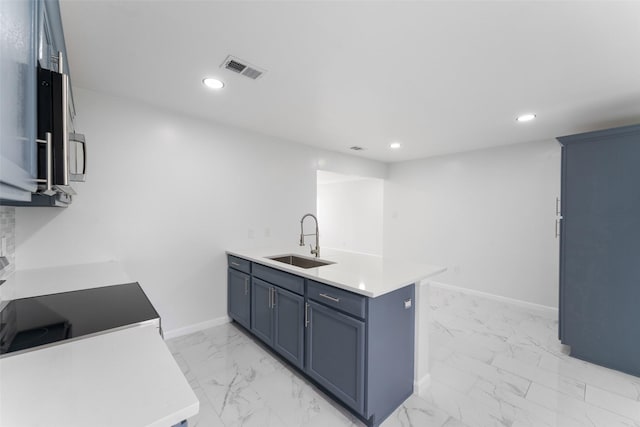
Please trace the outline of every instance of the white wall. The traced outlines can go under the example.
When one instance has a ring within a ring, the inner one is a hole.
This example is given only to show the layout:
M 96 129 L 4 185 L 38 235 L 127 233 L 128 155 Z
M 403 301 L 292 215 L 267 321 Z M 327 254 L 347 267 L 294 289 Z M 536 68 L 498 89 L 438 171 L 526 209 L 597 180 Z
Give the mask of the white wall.
M 557 308 L 558 290 L 558 241 L 554 235 L 555 213 L 555 198 L 560 194 L 560 146 L 555 140 L 516 145 L 392 164 L 389 171 L 389 178 L 385 185 L 384 242 L 385 256 L 398 257 L 402 256 L 419 261 L 446 266 L 449 270 L 433 280 L 448 284 Z
M 74 88 L 78 113 L 76 129 L 88 136 L 88 182 L 75 185 L 79 195 L 68 209 L 40 208 L 16 208 L 16 264 L 21 269 L 118 259 L 123 263 L 128 274 L 139 281 L 162 316 L 165 330 L 171 331 L 226 316 L 226 262 L 224 252 L 226 248 L 286 244 L 297 245 L 300 216 L 316 210 L 316 172 L 317 168 L 355 175 L 385 177 L 387 165 L 283 141 L 153 108 L 133 102 Z
M 323 183 L 321 177 L 327 173 L 318 170 L 317 207 L 321 238 L 321 247 L 326 247 L 378 255 L 383 255 L 383 195 L 384 181 L 376 178 L 358 178 L 348 177 L 343 175 L 344 179 L 332 180 Z

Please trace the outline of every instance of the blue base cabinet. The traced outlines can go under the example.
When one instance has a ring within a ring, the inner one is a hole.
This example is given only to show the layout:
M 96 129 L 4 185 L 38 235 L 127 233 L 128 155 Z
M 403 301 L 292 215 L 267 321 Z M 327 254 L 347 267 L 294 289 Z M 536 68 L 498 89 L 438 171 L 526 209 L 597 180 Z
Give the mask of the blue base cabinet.
M 274 289 L 274 338 L 273 347 L 279 354 L 295 366 L 302 369 L 304 361 L 303 357 L 304 339 L 304 297 L 275 286 Z
M 297 276 L 258 264 L 252 263 L 252 276 L 253 293 L 251 310 L 252 314 L 251 331 L 266 343 L 281 356 L 298 368 L 302 369 L 304 362 L 303 354 L 304 340 L 304 279 Z
M 337 397 L 346 405 L 360 414 L 364 414 L 364 379 L 365 357 L 365 322 L 349 316 L 338 311 L 310 300 L 307 304 L 308 322 L 306 348 L 306 373 Z
M 370 298 L 229 255 L 229 268 L 248 262 L 246 270 L 251 272 L 250 327 L 238 320 L 238 316 L 230 311 L 229 315 L 315 383 L 369 426 L 378 426 L 413 393 L 415 313 L 415 285 L 410 285 L 376 298 Z M 233 294 L 236 279 L 230 274 L 228 293 Z
M 250 326 L 251 289 L 250 282 L 250 275 L 232 268 L 228 268 L 228 310 L 229 316 L 248 329 Z

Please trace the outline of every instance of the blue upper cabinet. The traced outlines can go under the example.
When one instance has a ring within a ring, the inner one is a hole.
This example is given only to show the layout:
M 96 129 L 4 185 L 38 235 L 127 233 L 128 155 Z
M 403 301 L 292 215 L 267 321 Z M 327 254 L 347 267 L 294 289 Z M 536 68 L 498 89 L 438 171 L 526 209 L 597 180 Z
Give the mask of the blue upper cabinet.
M 38 167 L 37 128 L 37 67 L 55 71 L 62 71 L 69 76 L 69 69 L 59 4 L 58 0 L 0 0 L 0 87 L 0 170 L 0 204 L 32 205 L 32 194 L 38 190 L 37 183 Z M 71 84 L 69 84 L 67 123 L 67 132 L 74 133 L 75 109 Z
M 0 64 L 0 118 L 0 199 L 30 201 L 31 193 L 37 189 L 36 180 L 36 71 L 38 18 L 40 11 L 39 3 L 32 1 L 4 1 L 0 2 Z

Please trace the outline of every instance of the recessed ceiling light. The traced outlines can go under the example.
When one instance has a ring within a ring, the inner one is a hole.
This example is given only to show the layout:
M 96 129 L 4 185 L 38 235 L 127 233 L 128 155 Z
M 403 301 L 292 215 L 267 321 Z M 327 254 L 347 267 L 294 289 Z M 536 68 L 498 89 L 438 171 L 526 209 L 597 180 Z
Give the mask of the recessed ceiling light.
M 536 118 L 536 115 L 532 113 L 528 113 L 518 116 L 516 119 L 516 121 L 521 122 L 527 122 L 532 120 Z
M 397 149 L 401 148 L 401 143 L 399 142 L 393 142 L 389 144 L 389 148 L 394 149 L 394 150 Z
M 203 84 L 209 88 L 214 89 L 220 89 L 224 87 L 224 83 L 221 81 L 217 79 L 208 77 L 203 79 Z

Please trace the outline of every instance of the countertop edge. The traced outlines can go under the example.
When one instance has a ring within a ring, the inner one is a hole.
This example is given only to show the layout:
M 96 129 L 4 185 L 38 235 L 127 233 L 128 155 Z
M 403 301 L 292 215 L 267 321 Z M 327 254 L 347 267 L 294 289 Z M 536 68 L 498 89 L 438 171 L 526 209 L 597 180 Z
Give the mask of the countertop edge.
M 356 286 L 352 286 L 348 284 L 332 281 L 322 277 L 318 277 L 308 271 L 308 270 L 275 261 L 265 257 L 249 255 L 240 250 L 226 250 L 224 253 L 282 271 L 293 274 L 331 286 L 371 298 L 375 298 L 412 284 L 416 284 L 425 279 L 441 273 L 448 269 L 444 267 L 430 265 L 428 266 L 431 270 L 410 279 L 402 280 L 389 286 L 385 291 L 377 292 L 361 289 Z M 295 251 L 275 251 L 274 255 L 295 253 Z M 366 254 L 362 256 L 371 256 Z M 321 257 L 320 260 L 326 259 Z
M 134 381 L 134 387 L 130 388 L 129 392 L 138 390 L 145 394 L 147 400 L 153 400 L 148 394 L 167 400 L 166 412 L 156 416 L 148 411 L 152 410 L 145 404 L 141 409 L 133 402 L 130 407 L 119 408 L 120 412 L 128 414 L 139 421 L 143 418 L 148 418 L 141 425 L 148 427 L 164 427 L 178 423 L 199 413 L 199 401 L 155 327 L 139 326 L 89 338 L 0 360 L 5 370 L 11 367 L 12 377 L 3 379 L 14 385 L 12 389 L 25 388 L 25 379 L 21 378 L 19 387 L 15 376 L 22 372 L 29 373 L 34 370 L 46 371 L 52 366 L 73 358 L 95 353 L 95 357 L 83 357 L 81 363 L 70 365 L 68 361 L 66 366 L 73 366 L 73 373 L 68 380 L 56 387 L 59 392 L 55 397 L 62 407 L 79 409 L 79 421 L 86 421 L 92 416 L 90 407 L 98 407 L 91 400 L 94 391 L 98 388 L 94 380 L 104 378 L 104 371 L 113 372 L 114 384 L 119 375 L 132 374 L 136 367 L 144 364 L 148 367 L 144 373 L 149 379 L 153 369 L 160 367 L 168 368 L 165 378 L 161 380 L 154 380 L 158 389 L 150 390 L 148 386 L 140 386 L 141 381 Z M 28 387 L 39 391 L 21 401 L 3 402 L 3 409 L 0 423 L 7 422 L 23 416 L 20 404 L 26 407 L 33 406 L 30 400 L 36 400 L 44 396 L 37 396 L 53 389 L 50 383 L 43 387 Z M 135 342 L 145 350 L 125 367 L 124 372 L 120 361 L 128 355 L 124 349 L 130 342 Z M 87 381 L 86 393 L 76 394 L 77 388 L 72 388 L 83 382 Z M 105 356 L 104 349 L 117 348 L 115 360 L 111 361 L 111 356 Z M 42 377 L 26 379 L 26 384 L 33 385 L 38 384 Z M 43 418 L 35 412 L 29 419 L 36 423 Z M 170 398 L 157 394 L 164 390 L 170 390 L 172 394 Z M 96 371 L 95 366 L 107 361 L 105 369 Z M 61 412 L 50 416 L 62 423 Z M 73 398 L 67 399 L 63 398 L 69 391 L 73 392 Z M 50 375 L 54 382 L 58 375 L 52 370 Z M 92 373 L 88 379 L 82 376 L 88 372 Z M 68 425 L 88 425 L 84 423 L 72 423 Z M 101 383 L 101 387 L 114 385 Z M 4 383 L 3 392 L 8 385 Z M 9 411 L 7 405 L 12 405 Z M 120 425 L 109 423 L 105 425 Z M 155 355 L 149 360 L 151 354 Z

